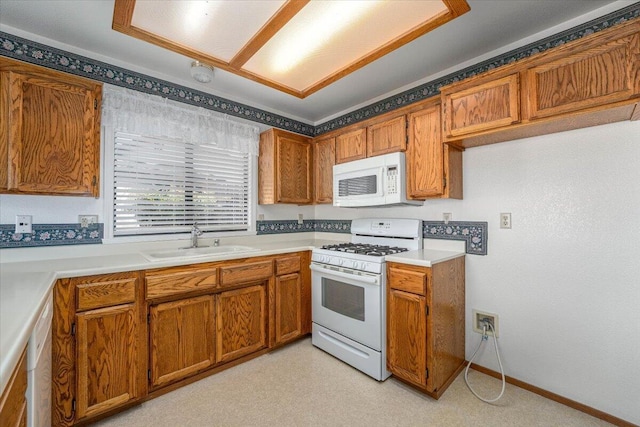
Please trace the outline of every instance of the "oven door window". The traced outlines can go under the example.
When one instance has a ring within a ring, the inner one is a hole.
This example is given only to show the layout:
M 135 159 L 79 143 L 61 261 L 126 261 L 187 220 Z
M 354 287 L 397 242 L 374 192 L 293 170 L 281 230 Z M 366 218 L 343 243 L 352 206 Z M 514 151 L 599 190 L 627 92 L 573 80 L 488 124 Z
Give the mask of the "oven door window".
M 365 321 L 365 289 L 360 286 L 351 285 L 346 283 L 326 278 L 322 278 L 322 306 L 332 311 L 356 320 Z

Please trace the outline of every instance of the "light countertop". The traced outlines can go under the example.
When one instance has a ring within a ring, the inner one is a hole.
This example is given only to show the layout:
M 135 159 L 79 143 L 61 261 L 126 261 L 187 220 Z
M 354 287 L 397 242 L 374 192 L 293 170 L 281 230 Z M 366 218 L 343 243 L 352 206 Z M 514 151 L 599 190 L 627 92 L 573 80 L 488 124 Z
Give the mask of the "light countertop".
M 78 254 L 60 247 L 60 254 L 71 254 L 68 258 L 45 257 L 45 259 L 21 259 L 13 257 L 12 262 L 0 262 L 0 394 L 4 390 L 34 327 L 40 312 L 57 279 L 118 272 L 142 270 L 164 267 L 271 255 L 310 250 L 325 244 L 338 243 L 340 240 L 321 240 L 313 238 L 294 240 L 289 236 L 280 236 L 268 238 L 254 238 L 240 242 L 258 249 L 254 252 L 234 253 L 193 258 L 177 258 L 160 261 L 151 261 L 143 256 L 139 245 L 119 245 L 119 249 L 111 245 L 94 245 L 86 250 L 86 256 L 78 256 Z M 460 256 L 464 256 L 464 252 L 429 250 L 420 250 L 385 257 L 389 261 L 429 267 L 433 264 Z M 349 235 L 336 237 L 348 241 Z M 157 246 L 152 246 L 153 250 L 158 250 Z M 3 256 L 3 261 L 8 258 Z

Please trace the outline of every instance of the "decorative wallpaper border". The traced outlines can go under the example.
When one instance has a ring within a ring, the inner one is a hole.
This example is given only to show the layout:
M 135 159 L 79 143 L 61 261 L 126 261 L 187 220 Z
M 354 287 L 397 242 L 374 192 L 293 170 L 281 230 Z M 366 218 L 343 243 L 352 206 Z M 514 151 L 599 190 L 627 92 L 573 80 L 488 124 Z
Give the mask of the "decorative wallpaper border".
M 488 226 L 488 222 L 467 222 L 449 221 L 448 225 L 441 221 L 425 221 L 423 223 L 423 238 L 429 238 L 451 240 L 461 240 L 466 242 L 466 246 L 465 250 L 467 254 L 482 255 L 487 255 L 487 248 Z
M 640 17 L 640 1 L 619 10 L 586 23 L 466 68 L 433 81 L 418 86 L 316 126 L 301 122 L 240 103 L 112 65 L 51 47 L 4 32 L 0 32 L 0 56 L 5 56 L 110 84 L 162 96 L 166 98 L 242 118 L 255 122 L 310 136 L 316 136 L 399 108 L 439 94 L 440 87 L 516 61 L 628 21 Z
M 90 244 L 101 244 L 104 236 L 104 224 L 100 223 L 87 228 L 82 228 L 78 222 L 70 224 L 33 224 L 33 233 L 15 233 L 15 224 L 0 224 L 0 248 L 35 247 L 65 245 Z M 466 254 L 487 255 L 487 222 L 456 222 L 452 221 L 445 225 L 443 221 L 429 221 L 423 220 L 423 238 L 429 238 L 466 241 Z M 308 232 L 328 232 L 349 234 L 351 230 L 351 220 L 305 220 L 299 225 L 297 220 L 272 220 L 256 221 L 257 235 L 263 235 Z
M 323 232 L 346 233 L 350 233 L 351 220 L 303 220 L 303 224 L 299 224 L 297 220 L 264 220 L 262 221 L 257 221 L 257 235 L 307 232 Z
M 467 222 L 451 221 L 446 225 L 441 221 L 431 221 L 423 220 L 423 238 L 427 238 L 451 240 L 461 240 L 466 242 L 466 253 L 476 255 L 487 255 L 488 222 Z M 314 231 L 319 232 L 350 233 L 351 220 L 304 220 L 302 224 L 298 224 L 297 220 L 266 220 L 257 222 L 257 235 L 274 234 L 308 232 Z
M 431 97 L 439 94 L 441 87 L 455 82 L 460 81 L 484 72 L 523 59 L 569 42 L 631 20 L 640 17 L 640 1 L 624 8 L 562 32 L 471 66 L 430 82 L 421 85 L 346 114 L 334 119 L 316 126 L 315 131 L 316 136 L 405 106 Z
M 102 62 L 86 57 L 61 50 L 19 37 L 5 32 L 0 32 L 0 56 L 5 56 L 64 72 L 110 84 L 164 97 L 173 100 L 272 126 L 309 136 L 314 134 L 314 126 L 243 104 L 220 97 Z
M 99 223 L 87 228 L 82 228 L 79 223 L 74 223 L 70 224 L 32 224 L 32 233 L 15 233 L 15 224 L 0 224 L 0 248 L 34 247 L 47 246 L 89 244 L 101 244 L 104 233 L 104 223 Z

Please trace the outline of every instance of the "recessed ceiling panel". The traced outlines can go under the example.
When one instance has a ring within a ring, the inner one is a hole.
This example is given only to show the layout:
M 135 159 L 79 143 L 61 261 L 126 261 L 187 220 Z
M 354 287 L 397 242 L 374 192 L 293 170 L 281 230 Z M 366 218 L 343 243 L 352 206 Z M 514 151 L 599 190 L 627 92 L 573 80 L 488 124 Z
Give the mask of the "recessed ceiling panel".
M 404 0 L 387 1 L 381 0 L 366 0 L 362 1 L 312 1 L 290 21 L 253 56 L 242 68 L 251 72 L 302 91 L 329 76 L 349 66 L 393 41 L 437 15 L 446 12 L 447 8 L 440 0 L 426 1 Z
M 205 63 L 231 72 L 301 98 L 305 97 L 470 10 L 466 0 L 182 0 L 115 0 L 113 29 L 174 51 Z
M 235 55 L 276 12 L 284 4 L 285 0 L 206 0 L 137 0 L 131 21 L 132 26 L 158 36 L 172 42 L 220 59 L 229 62 Z

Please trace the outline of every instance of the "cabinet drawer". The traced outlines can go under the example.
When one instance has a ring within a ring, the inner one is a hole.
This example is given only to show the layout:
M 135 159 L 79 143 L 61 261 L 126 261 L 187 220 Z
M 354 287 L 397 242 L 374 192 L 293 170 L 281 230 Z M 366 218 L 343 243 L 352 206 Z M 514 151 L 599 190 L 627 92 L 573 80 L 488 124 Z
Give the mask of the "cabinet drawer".
M 146 286 L 146 298 L 151 299 L 190 292 L 210 289 L 214 289 L 217 285 L 217 268 L 207 267 L 205 268 L 173 269 L 150 273 L 147 273 L 145 278 Z
M 296 255 L 291 257 L 281 258 L 276 260 L 276 275 L 280 276 L 281 275 L 292 273 L 300 271 L 300 256 Z
M 113 280 L 91 283 L 80 283 L 76 286 L 77 304 L 77 311 L 84 311 L 99 308 L 134 302 L 135 300 L 136 284 L 137 278 L 126 278 L 128 279 Z
M 273 263 L 270 259 L 265 261 L 255 262 L 221 268 L 221 286 L 232 286 L 237 284 L 250 282 L 270 278 L 273 274 Z
M 426 295 L 428 279 L 426 272 L 421 272 L 390 267 L 388 275 L 389 285 L 392 289 L 396 289 L 420 295 Z

